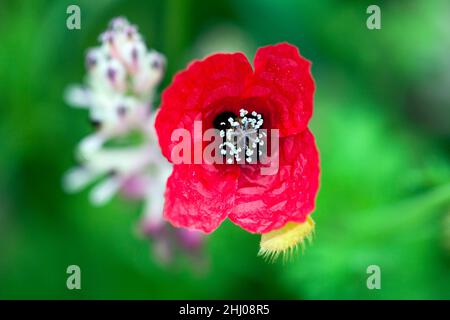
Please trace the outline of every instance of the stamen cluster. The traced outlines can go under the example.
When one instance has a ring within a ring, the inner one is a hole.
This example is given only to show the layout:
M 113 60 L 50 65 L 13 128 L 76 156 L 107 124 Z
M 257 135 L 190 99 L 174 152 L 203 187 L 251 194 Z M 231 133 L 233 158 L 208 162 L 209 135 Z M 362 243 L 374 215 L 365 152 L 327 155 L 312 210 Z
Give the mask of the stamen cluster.
M 254 163 L 258 160 L 256 155 L 262 156 L 262 151 L 257 149 L 264 145 L 265 132 L 259 132 L 264 122 L 262 115 L 253 110 L 250 114 L 246 109 L 240 109 L 239 117 L 234 118 L 232 117 L 228 118 L 228 122 L 229 128 L 220 130 L 220 136 L 226 141 L 219 145 L 221 154 L 227 157 L 227 163 L 232 164 L 235 160 L 239 163 Z M 225 126 L 226 122 L 222 122 L 221 125 Z

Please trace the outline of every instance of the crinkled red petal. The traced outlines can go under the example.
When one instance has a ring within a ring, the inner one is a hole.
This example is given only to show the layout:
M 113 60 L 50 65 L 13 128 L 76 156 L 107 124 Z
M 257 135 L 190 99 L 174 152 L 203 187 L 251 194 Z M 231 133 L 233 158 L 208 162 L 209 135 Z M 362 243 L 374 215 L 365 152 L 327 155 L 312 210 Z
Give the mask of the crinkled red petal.
M 237 186 L 237 180 L 239 173 L 239 168 L 236 166 L 224 166 L 220 169 L 212 165 L 195 165 L 182 164 L 174 166 L 173 172 L 167 182 L 165 198 L 164 217 L 177 227 L 183 227 L 197 230 L 209 233 L 215 230 L 231 211 L 234 205 L 234 197 Z
M 245 79 L 252 74 L 252 69 L 247 59 L 242 53 L 226 54 L 221 53 L 210 56 L 201 61 L 197 61 L 189 65 L 187 69 L 177 74 L 174 78 L 172 83 L 163 93 L 161 107 L 156 119 L 155 125 L 163 155 L 170 161 L 170 155 L 174 144 L 171 140 L 171 135 L 174 129 L 181 128 L 186 128 L 192 132 L 193 120 L 202 120 L 203 114 L 212 111 L 209 109 L 218 107 L 216 103 L 218 100 L 240 97 L 244 89 L 245 83 Z
M 269 111 L 263 115 L 265 119 L 271 123 L 271 127 L 280 129 L 280 133 L 281 137 L 300 133 L 305 130 L 312 115 L 313 107 L 313 97 L 315 86 L 311 73 L 311 63 L 299 54 L 297 47 L 286 43 L 274 45 L 260 48 L 257 52 L 254 61 L 254 75 L 248 80 L 245 97 L 263 98 L 270 107 Z
M 255 165 L 248 165 L 241 168 L 241 172 L 238 182 L 235 205 L 229 217 L 232 221 L 246 230 L 253 233 L 265 233 L 280 228 L 288 221 L 303 222 L 315 207 L 315 200 L 319 183 L 319 159 L 314 137 L 308 129 L 300 134 L 280 139 L 280 162 L 278 174 L 272 175 L 261 175 L 260 167 Z

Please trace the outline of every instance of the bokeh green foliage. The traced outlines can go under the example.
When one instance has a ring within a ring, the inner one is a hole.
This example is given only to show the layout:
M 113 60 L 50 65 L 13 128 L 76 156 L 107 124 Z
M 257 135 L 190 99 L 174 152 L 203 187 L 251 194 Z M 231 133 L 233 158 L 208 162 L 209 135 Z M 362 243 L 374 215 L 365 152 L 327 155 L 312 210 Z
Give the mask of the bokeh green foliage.
M 365 26 L 367 1 L 232 0 L 228 1 L 185 0 L 151 1 L 78 1 L 82 11 L 82 30 L 72 31 L 66 29 L 66 7 L 74 1 L 4 1 L 0 5 L 0 298 L 293 298 L 359 298 L 363 299 L 394 298 L 450 298 L 450 239 L 446 239 L 443 220 L 450 212 L 450 167 L 449 163 L 450 111 L 450 66 L 448 59 L 450 44 L 450 4 L 446 1 L 379 1 L 382 11 L 382 30 L 369 31 Z M 122 14 L 139 26 L 149 45 L 168 56 L 168 72 L 160 89 L 168 85 L 173 75 L 192 59 L 216 50 L 242 50 L 251 58 L 258 46 L 284 41 L 296 44 L 304 55 L 313 62 L 313 73 L 316 81 L 315 112 L 311 125 L 321 153 L 321 187 L 314 217 L 317 223 L 316 238 L 304 253 L 289 263 L 269 264 L 256 256 L 259 238 L 227 222 L 207 239 L 205 260 L 200 263 L 182 256 L 171 266 L 161 266 L 151 256 L 148 243 L 134 232 L 141 208 L 139 204 L 116 199 L 105 207 L 95 208 L 89 203 L 87 192 L 67 196 L 61 189 L 61 177 L 74 163 L 73 151 L 78 141 L 91 131 L 85 112 L 69 108 L 61 99 L 67 84 L 83 81 L 85 48 L 96 45 L 98 36 L 111 18 Z M 78 264 L 82 271 L 82 291 L 66 290 L 66 266 Z M 366 267 L 372 264 L 380 265 L 382 272 L 382 290 L 368 290 L 366 286 Z

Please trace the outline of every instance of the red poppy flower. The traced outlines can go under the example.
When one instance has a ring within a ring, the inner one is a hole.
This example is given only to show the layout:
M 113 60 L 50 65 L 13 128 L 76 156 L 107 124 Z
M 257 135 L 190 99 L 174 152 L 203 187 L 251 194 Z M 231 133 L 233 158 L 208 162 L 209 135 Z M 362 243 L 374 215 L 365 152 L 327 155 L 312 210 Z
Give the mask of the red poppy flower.
M 314 138 L 307 126 L 312 115 L 313 105 L 314 83 L 310 70 L 310 62 L 301 56 L 296 47 L 286 43 L 261 48 L 257 51 L 254 61 L 254 70 L 242 53 L 226 54 L 222 53 L 211 55 L 203 60 L 194 62 L 175 76 L 171 85 L 163 92 L 161 107 L 155 123 L 162 152 L 171 162 L 171 154 L 176 142 L 171 141 L 171 134 L 175 129 L 182 128 L 194 132 L 194 121 L 202 120 L 203 129 L 216 128 L 224 123 L 242 120 L 242 109 L 258 117 L 264 120 L 260 128 L 279 129 L 279 169 L 275 175 L 262 175 L 259 169 L 263 165 L 258 163 L 230 164 L 175 164 L 166 188 L 164 215 L 175 226 L 194 229 L 209 233 L 213 231 L 227 218 L 249 232 L 263 234 L 263 239 L 266 243 L 265 250 L 272 253 L 290 249 L 312 232 L 314 224 L 308 216 L 314 210 L 319 181 L 319 160 Z

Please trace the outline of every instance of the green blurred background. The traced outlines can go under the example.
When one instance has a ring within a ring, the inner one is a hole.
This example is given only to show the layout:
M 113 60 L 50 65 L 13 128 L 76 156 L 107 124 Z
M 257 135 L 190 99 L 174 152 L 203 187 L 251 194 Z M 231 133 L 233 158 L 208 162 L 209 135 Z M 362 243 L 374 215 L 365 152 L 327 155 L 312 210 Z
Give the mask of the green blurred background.
M 1 0 L 0 8 L 0 298 L 60 298 L 64 299 L 137 298 L 189 298 L 386 299 L 423 298 L 450 299 L 450 1 L 357 1 L 241 0 L 219 1 L 194 0 L 142 1 L 25 1 Z M 270 264 L 256 256 L 259 238 L 227 222 L 208 238 L 201 265 L 181 255 L 171 266 L 161 265 L 152 257 L 147 240 L 137 237 L 134 231 L 141 209 L 140 204 L 117 198 L 105 207 L 95 209 L 88 201 L 87 192 L 67 196 L 61 189 L 61 177 L 66 170 L 74 165 L 74 150 L 78 142 L 91 131 L 87 112 L 69 108 L 63 101 L 63 93 L 68 84 L 81 82 L 84 75 L 84 53 L 87 48 L 97 45 L 97 37 L 111 18 L 122 15 L 138 25 L 149 46 L 165 54 L 168 60 L 168 70 L 160 90 L 168 85 L 173 75 L 191 60 L 215 51 L 244 51 L 251 59 L 259 46 L 287 41 L 297 45 L 304 56 L 313 62 L 313 73 L 316 80 L 315 112 L 312 125 L 321 154 L 322 177 L 317 209 L 313 215 L 317 223 L 315 240 L 304 253 L 289 263 Z M 66 287 L 66 267 L 72 264 L 80 265 L 82 272 L 82 290 L 69 291 Z M 66 29 L 66 6 L 75 3 L 81 7 L 81 30 Z M 368 30 L 366 9 L 369 4 L 381 5 L 382 30 Z M 366 268 L 373 263 L 381 267 L 381 290 L 368 290 Z

